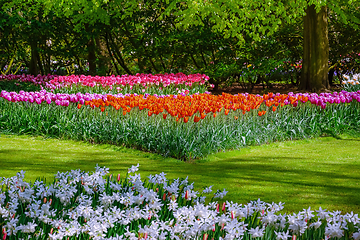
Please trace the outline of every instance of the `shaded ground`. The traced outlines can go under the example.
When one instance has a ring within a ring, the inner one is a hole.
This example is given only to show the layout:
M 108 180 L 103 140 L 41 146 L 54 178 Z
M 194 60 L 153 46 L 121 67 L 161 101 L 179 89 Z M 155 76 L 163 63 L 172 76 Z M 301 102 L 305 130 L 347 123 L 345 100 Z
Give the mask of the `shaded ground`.
M 234 83 L 233 85 L 228 87 L 226 86 L 220 86 L 218 90 L 212 90 L 211 92 L 214 94 L 220 94 L 223 92 L 232 94 L 243 93 L 247 92 L 253 94 L 261 94 L 259 95 L 265 94 L 270 92 L 277 93 L 285 94 L 290 92 L 299 93 L 299 92 L 304 93 L 304 91 L 299 91 L 297 86 L 296 86 L 292 84 L 273 84 L 270 88 L 263 84 L 256 84 L 252 90 L 253 91 L 247 91 L 247 89 L 239 84 L 238 83 Z M 341 86 L 339 85 L 335 85 L 331 86 L 330 91 L 331 92 L 337 91 L 337 92 L 341 91 Z

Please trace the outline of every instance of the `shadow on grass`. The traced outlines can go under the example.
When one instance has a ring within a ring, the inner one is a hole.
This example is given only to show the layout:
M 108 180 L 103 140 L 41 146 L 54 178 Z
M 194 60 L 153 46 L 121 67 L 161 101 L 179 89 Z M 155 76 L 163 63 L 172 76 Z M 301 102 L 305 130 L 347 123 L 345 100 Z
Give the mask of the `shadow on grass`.
M 0 176 L 13 176 L 20 170 L 28 171 L 33 180 L 41 176 L 46 176 L 48 182 L 52 182 L 52 178 L 58 171 L 63 172 L 73 169 L 80 169 L 84 171 L 94 171 L 96 165 L 109 167 L 112 174 L 121 173 L 124 177 L 128 168 L 140 162 L 139 170 L 143 180 L 149 175 L 165 172 L 168 179 L 189 177 L 189 182 L 195 182 L 196 190 L 201 191 L 200 187 L 214 185 L 214 189 L 221 189 L 226 188 L 229 192 L 225 200 L 243 203 L 259 198 L 268 202 L 286 202 L 290 209 L 300 209 L 319 204 L 328 208 L 351 211 L 360 210 L 360 158 L 355 154 L 359 146 L 342 141 L 327 139 L 319 141 L 286 145 L 286 149 L 275 145 L 250 149 L 243 152 L 218 154 L 215 161 L 185 163 L 174 159 L 167 159 L 155 154 L 145 153 L 135 150 L 104 145 L 93 145 L 70 142 L 36 140 L 32 143 L 24 143 L 19 139 L 8 138 L 0 148 Z M 337 153 L 343 147 L 348 150 L 344 153 Z M 336 141 L 334 145 L 327 145 L 329 141 Z
M 193 179 L 202 179 L 203 183 L 208 181 L 209 185 L 221 183 L 226 183 L 240 189 L 236 190 L 242 194 L 242 190 L 248 191 L 251 201 L 260 197 L 270 199 L 279 199 L 278 191 L 288 195 L 292 198 L 304 198 L 304 196 L 313 194 L 323 196 L 323 201 L 329 201 L 347 205 L 360 207 L 360 161 L 355 164 L 351 163 L 321 164 L 321 166 L 315 163 L 309 164 L 301 164 L 301 161 L 310 160 L 306 158 L 292 157 L 280 157 L 276 156 L 276 161 L 269 162 L 269 157 L 234 158 L 219 162 L 215 165 L 210 162 L 204 164 L 199 167 L 195 164 L 188 168 L 180 171 L 190 171 Z M 163 170 L 169 174 L 179 172 L 179 170 L 171 167 Z

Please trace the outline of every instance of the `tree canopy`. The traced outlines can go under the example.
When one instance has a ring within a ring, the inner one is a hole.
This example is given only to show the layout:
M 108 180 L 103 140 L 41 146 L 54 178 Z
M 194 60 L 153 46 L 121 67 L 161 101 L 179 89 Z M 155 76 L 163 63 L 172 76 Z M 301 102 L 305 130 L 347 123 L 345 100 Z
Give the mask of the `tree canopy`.
M 330 71 L 339 71 L 345 54 L 360 53 L 359 38 L 359 8 L 360 4 L 359 0 L 296 1 L 286 0 L 277 1 L 213 0 L 152 0 L 148 1 L 120 0 L 28 0 L 0 0 L 1 7 L 0 16 L 0 67 L 3 71 L 12 59 L 26 67 L 33 74 L 59 73 L 64 74 L 77 73 L 100 74 L 134 74 L 138 72 L 154 73 L 163 72 L 181 72 L 192 73 L 199 72 L 209 74 L 215 84 L 229 80 L 250 83 L 271 81 L 276 75 L 286 72 L 294 84 L 299 84 L 300 69 L 297 67 L 303 59 L 304 45 L 304 28 L 303 21 L 308 7 L 313 5 L 317 12 L 326 7 L 329 28 L 328 28 Z

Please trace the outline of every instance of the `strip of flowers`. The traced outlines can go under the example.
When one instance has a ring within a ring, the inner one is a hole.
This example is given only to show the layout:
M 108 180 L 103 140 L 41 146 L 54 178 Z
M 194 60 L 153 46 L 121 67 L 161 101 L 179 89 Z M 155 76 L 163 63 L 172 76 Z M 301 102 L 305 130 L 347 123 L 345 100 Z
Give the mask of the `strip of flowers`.
M 77 75 L 63 76 L 49 75 L 45 76 L 20 75 L 0 75 L 0 81 L 21 86 L 18 83 L 29 83 L 35 86 L 39 86 L 39 90 L 44 90 L 60 93 L 75 93 L 79 92 L 98 93 L 109 93 L 113 94 L 120 93 L 135 93 L 166 94 L 170 93 L 175 94 L 182 93 L 186 93 L 186 94 L 206 91 L 207 87 L 212 87 L 213 86 L 208 84 L 209 77 L 203 74 L 192 74 L 188 75 L 181 73 L 175 74 L 143 74 L 114 76 L 93 76 Z
M 340 104 L 349 103 L 354 100 L 360 103 L 360 91 L 356 92 L 349 92 L 343 91 L 339 93 L 335 92 L 333 94 L 327 93 L 315 94 L 302 93 L 276 94 L 271 93 L 262 95 L 255 95 L 246 93 L 234 95 L 223 93 L 222 95 L 200 94 L 195 94 L 190 96 L 178 95 L 173 95 L 160 97 L 154 96 L 132 95 L 124 97 L 119 97 L 108 95 L 106 99 L 94 99 L 90 101 L 86 101 L 85 104 L 93 108 L 98 106 L 103 112 L 107 106 L 111 106 L 118 110 L 122 109 L 124 115 L 133 108 L 137 107 L 141 110 L 146 109 L 149 116 L 162 113 L 165 120 L 168 114 L 178 119 L 183 119 L 186 123 L 190 117 L 194 116 L 194 122 L 204 119 L 207 114 L 212 113 L 215 118 L 218 112 L 224 111 L 224 115 L 228 115 L 230 111 L 242 111 L 243 114 L 255 109 L 259 109 L 262 104 L 273 111 L 280 107 L 291 105 L 296 108 L 300 102 L 304 103 L 309 102 L 313 105 L 319 106 L 324 110 L 328 104 Z M 259 110 L 257 115 L 263 116 L 267 110 Z
M 205 204 L 206 195 L 210 195 L 212 191 L 211 186 L 205 189 L 200 193 L 194 190 L 194 183 L 189 183 L 187 179 L 168 180 L 165 173 L 150 175 L 147 181 L 143 181 L 137 172 L 139 164 L 128 169 L 128 174 L 123 178 L 119 173 L 116 177 L 109 174 L 109 169 L 105 167 L 96 167 L 95 172 L 91 173 L 78 170 L 62 173 L 57 173 L 53 184 L 47 185 L 42 181 L 36 181 L 32 184 L 25 182 L 23 170 L 13 177 L 1 179 L 0 184 L 2 188 L 0 195 L 0 213 L 1 239 L 109 239 L 113 240 L 124 239 L 136 240 L 141 239 L 246 239 L 254 238 L 269 239 L 306 239 L 306 236 L 312 236 L 316 239 L 325 239 L 342 238 L 360 240 L 360 221 L 358 214 L 350 213 L 342 214 L 338 211 L 331 212 L 320 208 L 314 211 L 309 208 L 297 213 L 287 214 L 278 214 L 283 208 L 283 203 L 266 203 L 260 200 L 254 201 L 244 205 L 227 201 L 219 202 L 212 200 L 221 199 L 226 195 L 227 191 L 215 191 L 209 204 Z
M 306 93 L 301 93 L 275 94 L 271 93 L 264 95 L 242 94 L 230 95 L 232 94 L 213 95 L 208 92 L 201 94 L 186 95 L 185 93 L 177 95 L 151 95 L 147 94 L 143 95 L 133 94 L 98 94 L 80 93 L 74 94 L 58 93 L 56 94 L 43 90 L 39 92 L 30 92 L 20 91 L 19 93 L 2 90 L 0 94 L 0 97 L 12 102 L 25 102 L 41 104 L 43 101 L 50 105 L 53 101 L 56 105 L 67 106 L 71 103 L 78 103 L 78 108 L 85 104 L 93 108 L 98 106 L 103 112 L 107 106 L 111 106 L 117 110 L 122 109 L 124 115 L 132 109 L 136 107 L 142 110 L 147 109 L 149 116 L 162 113 L 165 120 L 168 114 L 179 119 L 183 119 L 186 123 L 189 117 L 194 116 L 194 121 L 197 122 L 202 119 L 204 119 L 207 114 L 212 113 L 216 118 L 216 114 L 224 109 L 225 116 L 231 111 L 241 110 L 244 114 L 251 110 L 258 109 L 263 104 L 273 111 L 276 111 L 277 107 L 282 107 L 287 105 L 291 105 L 296 108 L 300 102 L 304 103 L 309 102 L 313 105 L 319 106 L 324 110 L 328 104 L 343 104 L 352 102 L 354 100 L 360 103 L 360 90 L 356 92 L 348 92 L 344 91 L 331 93 L 310 94 Z M 259 116 L 265 115 L 266 109 L 258 112 Z

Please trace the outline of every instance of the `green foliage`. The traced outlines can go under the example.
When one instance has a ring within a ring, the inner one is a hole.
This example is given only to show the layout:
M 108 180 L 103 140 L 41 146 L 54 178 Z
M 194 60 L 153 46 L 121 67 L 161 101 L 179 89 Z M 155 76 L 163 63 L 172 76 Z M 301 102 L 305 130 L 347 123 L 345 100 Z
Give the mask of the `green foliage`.
M 228 1 L 220 0 L 198 1 L 157 0 L 145 1 L 103 0 L 83 1 L 47 1 L 0 0 L 0 25 L 0 70 L 5 71 L 7 64 L 14 58 L 14 65 L 23 67 L 34 75 L 51 73 L 62 74 L 70 73 L 99 75 L 172 72 L 197 73 L 208 73 L 214 83 L 223 83 L 240 76 L 244 65 L 260 63 L 257 67 L 261 73 L 252 72 L 252 77 L 244 81 L 251 82 L 251 78 L 262 79 L 273 70 L 274 62 L 290 61 L 294 63 L 302 59 L 302 19 L 306 6 L 313 3 L 318 7 L 326 4 L 329 8 L 330 63 L 335 64 L 345 55 L 351 52 L 359 52 L 357 29 L 359 24 L 358 1 L 288 1 L 290 0 L 261 2 L 251 1 Z M 264 82 L 275 81 L 269 76 Z M 266 66 L 265 59 L 273 61 Z
M 239 44 L 244 44 L 245 42 L 244 33 L 252 39 L 259 42 L 263 36 L 267 36 L 275 33 L 279 28 L 283 22 L 292 22 L 299 16 L 303 15 L 304 1 L 298 2 L 293 6 L 286 1 L 268 1 L 265 3 L 261 3 L 254 1 L 214 1 L 186 1 L 187 7 L 186 9 L 178 13 L 178 24 L 185 27 L 202 24 L 201 23 L 204 19 L 208 19 L 213 25 L 214 30 L 224 33 L 226 37 L 235 37 L 239 40 Z M 170 14 L 171 10 L 167 10 L 167 13 Z

